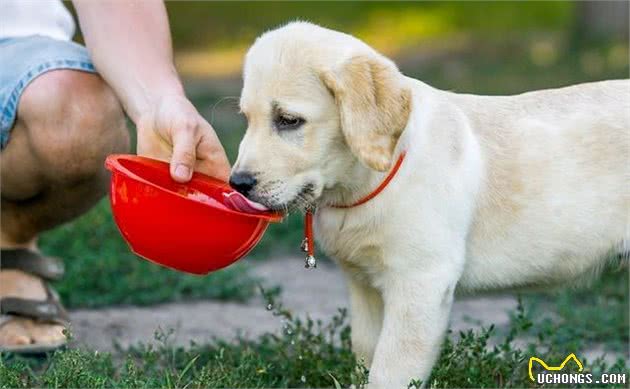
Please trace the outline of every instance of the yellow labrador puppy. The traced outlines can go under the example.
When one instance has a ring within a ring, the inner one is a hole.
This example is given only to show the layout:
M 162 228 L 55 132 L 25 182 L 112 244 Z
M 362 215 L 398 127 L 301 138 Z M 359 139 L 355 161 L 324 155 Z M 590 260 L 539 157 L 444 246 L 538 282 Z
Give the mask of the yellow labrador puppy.
M 354 37 L 304 22 L 295 22 L 260 36 L 247 54 L 240 107 L 249 122 L 232 175 L 232 182 L 245 196 L 274 210 L 288 210 L 316 205 L 315 229 L 319 244 L 345 271 L 351 296 L 352 340 L 356 354 L 370 365 L 370 385 L 381 388 L 406 387 L 411 378 L 428 379 L 446 329 L 455 289 L 466 291 L 533 286 L 573 280 L 601 269 L 609 253 L 626 251 L 629 237 L 630 129 L 630 82 L 626 80 L 599 82 L 509 96 L 479 96 L 444 92 L 400 73 L 394 63 Z M 377 196 L 361 206 L 341 209 L 330 205 L 348 205 L 374 191 L 403 151 L 407 155 L 389 185 Z

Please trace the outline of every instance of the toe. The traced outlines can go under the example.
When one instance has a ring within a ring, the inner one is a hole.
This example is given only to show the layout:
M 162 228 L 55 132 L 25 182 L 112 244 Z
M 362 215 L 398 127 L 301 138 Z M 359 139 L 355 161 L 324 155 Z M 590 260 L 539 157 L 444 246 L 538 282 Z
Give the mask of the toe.
M 0 328 L 0 346 L 17 346 L 29 344 L 31 343 L 31 339 L 26 328 L 24 328 L 23 323 L 20 319 L 13 319 L 3 324 Z
M 53 344 L 61 342 L 65 339 L 64 330 L 64 326 L 56 324 L 44 324 L 34 323 L 30 331 L 31 338 L 32 338 L 34 343 L 39 344 Z
M 56 344 L 65 341 L 64 326 L 58 324 L 40 323 L 27 318 L 22 318 L 16 317 L 3 325 L 0 329 L 0 346 L 18 346 L 30 344 L 35 344 L 43 346 Z

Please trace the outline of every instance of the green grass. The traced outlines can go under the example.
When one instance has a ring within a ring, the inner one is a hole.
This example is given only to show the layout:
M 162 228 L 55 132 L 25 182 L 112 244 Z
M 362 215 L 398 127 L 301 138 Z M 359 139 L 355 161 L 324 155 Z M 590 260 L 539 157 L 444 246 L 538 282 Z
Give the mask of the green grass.
M 588 286 L 577 288 L 567 287 L 554 292 L 538 293 L 526 296 L 526 305 L 529 318 L 536 323 L 537 329 L 549 335 L 543 340 L 548 343 L 554 345 L 562 345 L 567 349 L 580 350 L 595 345 L 601 345 L 606 351 L 627 354 L 630 343 L 629 335 L 630 307 L 628 286 L 630 281 L 627 267 L 620 270 L 608 272 Z
M 8 354 L 0 355 L 0 388 L 26 388 L 33 387 L 64 388 L 81 387 L 86 388 L 131 387 L 135 388 L 174 387 L 200 388 L 209 387 L 347 387 L 351 385 L 361 387 L 366 383 L 368 370 L 351 354 L 350 329 L 343 309 L 328 324 L 295 318 L 267 293 L 271 313 L 281 319 L 282 325 L 278 333 L 267 333 L 253 340 L 239 339 L 233 342 L 217 340 L 205 345 L 193 344 L 188 347 L 175 347 L 169 344 L 169 333 L 157 333 L 158 346 L 137 346 L 117 356 L 81 349 L 58 351 L 44 359 L 36 360 L 23 358 Z M 539 356 L 548 361 L 562 361 L 570 351 L 562 345 L 550 344 L 544 340 L 552 336 L 554 329 L 536 326 L 525 312 L 523 305 L 519 305 L 507 334 L 498 337 L 492 327 L 477 332 L 469 331 L 457 335 L 450 333 L 443 346 L 441 355 L 429 380 L 430 387 L 535 387 L 528 377 L 527 363 L 531 356 Z M 621 359 L 610 366 L 600 359 L 589 361 L 581 357 L 586 371 L 597 375 L 603 372 L 630 372 L 627 362 Z M 538 335 L 527 345 L 519 348 L 514 340 L 533 334 Z

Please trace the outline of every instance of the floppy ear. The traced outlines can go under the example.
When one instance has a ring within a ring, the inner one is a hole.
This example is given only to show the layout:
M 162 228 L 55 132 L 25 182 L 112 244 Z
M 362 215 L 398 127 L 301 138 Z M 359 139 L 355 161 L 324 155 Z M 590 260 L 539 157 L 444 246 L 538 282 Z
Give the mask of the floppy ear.
M 394 64 L 375 56 L 354 56 L 336 69 L 322 72 L 321 79 L 334 96 L 340 113 L 341 126 L 346 142 L 352 151 L 364 165 L 379 171 L 387 171 L 391 164 L 394 150 L 398 140 L 407 123 L 411 107 L 411 92 L 401 85 L 401 75 Z

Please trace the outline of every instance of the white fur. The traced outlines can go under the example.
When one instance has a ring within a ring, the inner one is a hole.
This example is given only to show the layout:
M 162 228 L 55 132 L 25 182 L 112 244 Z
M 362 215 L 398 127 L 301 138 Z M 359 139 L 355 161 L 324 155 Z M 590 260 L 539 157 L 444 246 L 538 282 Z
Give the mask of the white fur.
M 354 37 L 306 23 L 293 23 L 261 36 L 247 54 L 241 105 L 250 122 L 234 169 L 255 172 L 259 183 L 252 198 L 275 208 L 318 203 L 315 226 L 316 236 L 323 249 L 340 264 L 347 277 L 351 298 L 353 348 L 370 366 L 370 386 L 382 388 L 405 387 L 411 378 L 427 379 L 437 356 L 448 321 L 454 292 L 543 285 L 572 280 L 601 266 L 607 254 L 630 239 L 630 164 L 630 82 L 626 80 L 591 83 L 512 96 L 474 96 L 444 92 L 398 73 L 398 83 L 412 92 L 411 111 L 392 160 L 404 149 L 407 155 L 396 177 L 380 195 L 364 205 L 348 209 L 326 207 L 332 203 L 348 204 L 372 191 L 386 175 L 360 164 L 344 140 L 335 100 L 322 82 L 319 74 L 335 69 L 359 54 L 389 65 L 389 61 Z M 292 133 L 280 133 L 272 127 L 272 100 L 307 119 L 303 128 Z M 305 183 L 313 184 L 313 194 L 296 197 Z

